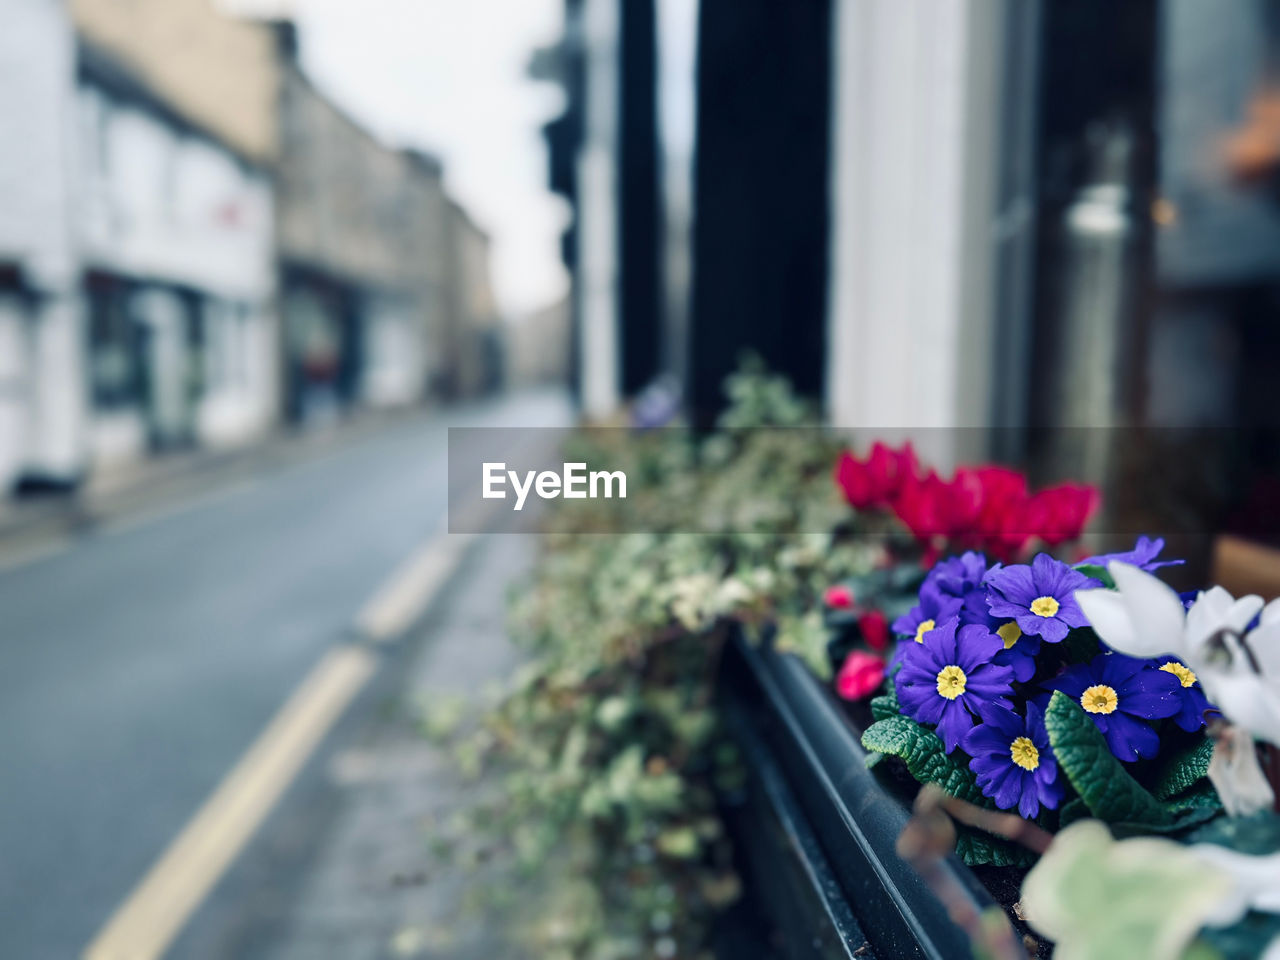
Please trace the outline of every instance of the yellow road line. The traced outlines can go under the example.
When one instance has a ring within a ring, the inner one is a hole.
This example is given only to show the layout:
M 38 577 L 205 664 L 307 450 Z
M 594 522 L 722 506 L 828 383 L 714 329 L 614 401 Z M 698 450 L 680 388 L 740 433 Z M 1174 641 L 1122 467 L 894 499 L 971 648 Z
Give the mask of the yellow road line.
M 305 678 L 271 722 L 85 950 L 83 960 L 158 960 L 196 909 L 254 833 L 322 739 L 375 670 L 376 656 L 365 647 L 343 646 L 330 650 Z
M 358 613 L 355 623 L 356 629 L 362 637 L 375 642 L 384 642 L 397 638 L 409 629 L 431 602 L 457 566 L 474 534 L 439 534 L 404 562 Z

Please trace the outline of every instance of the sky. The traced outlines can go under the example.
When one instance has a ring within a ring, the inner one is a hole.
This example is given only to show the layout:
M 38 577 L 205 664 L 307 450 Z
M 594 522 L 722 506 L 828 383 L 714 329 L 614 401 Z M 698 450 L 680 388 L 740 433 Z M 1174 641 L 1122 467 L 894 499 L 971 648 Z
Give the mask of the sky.
M 492 237 L 492 277 L 500 309 L 513 320 L 560 298 L 568 286 L 559 257 L 559 236 L 569 215 L 563 201 L 547 190 L 547 156 L 539 127 L 561 110 L 562 96 L 556 86 L 527 79 L 526 68 L 533 49 L 554 42 L 562 25 L 563 0 L 288 0 L 286 7 L 299 26 L 303 67 L 323 91 L 391 145 L 425 148 L 444 160 L 447 189 Z

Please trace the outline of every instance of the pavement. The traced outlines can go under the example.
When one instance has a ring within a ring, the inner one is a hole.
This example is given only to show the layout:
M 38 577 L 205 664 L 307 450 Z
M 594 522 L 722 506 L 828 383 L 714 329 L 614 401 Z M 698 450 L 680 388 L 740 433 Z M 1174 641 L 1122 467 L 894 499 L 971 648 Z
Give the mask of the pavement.
M 420 817 L 459 800 L 437 749 L 421 739 L 413 705 L 443 689 L 475 690 L 478 680 L 503 674 L 511 660 L 499 624 L 505 583 L 528 562 L 529 537 L 483 537 L 455 555 L 461 566 L 442 582 L 423 627 L 395 643 L 361 647 L 352 625 L 425 544 L 440 541 L 446 504 L 446 426 L 559 426 L 570 417 L 563 396 L 538 393 L 432 416 L 408 417 L 284 460 L 242 464 L 206 483 L 200 471 L 160 497 L 134 490 L 129 507 L 101 514 L 84 532 L 31 541 L 0 575 L 0 770 L 0 956 L 34 960 L 92 957 L 144 960 L 148 957 L 362 957 L 442 955 L 444 918 L 457 918 L 460 887 L 415 881 L 425 869 Z M 162 868 L 167 861 L 197 866 L 208 883 L 191 885 Z M 468 951 L 468 935 L 455 929 L 446 937 L 457 951 Z M 262 806 L 262 822 L 245 813 Z

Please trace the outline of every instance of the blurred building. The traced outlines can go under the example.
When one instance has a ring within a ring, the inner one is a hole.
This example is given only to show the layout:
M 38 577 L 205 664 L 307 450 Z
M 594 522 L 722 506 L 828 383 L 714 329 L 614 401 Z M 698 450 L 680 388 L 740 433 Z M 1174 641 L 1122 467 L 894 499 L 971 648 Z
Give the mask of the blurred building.
M 501 383 L 503 343 L 489 278 L 488 239 L 445 191 L 441 163 L 425 153 L 388 147 L 324 96 L 301 70 L 292 25 L 235 20 L 208 0 L 17 0 L 0 39 L 0 305 L 0 491 L 18 483 L 72 486 L 90 470 L 172 448 L 241 444 L 262 437 L 283 419 L 305 422 L 354 408 L 398 406 L 483 393 Z
M 569 362 L 570 312 L 568 298 L 563 298 L 511 324 L 506 331 L 506 340 L 509 346 L 505 379 L 509 384 L 522 386 L 567 384 L 569 375 Z
M 280 273 L 288 413 L 299 421 L 358 403 L 384 406 L 416 402 L 427 396 L 428 331 L 442 323 L 443 276 L 426 277 L 428 266 L 442 252 L 429 235 L 445 207 L 441 167 L 430 159 L 387 148 L 317 90 L 296 63 L 292 28 L 277 26 L 282 48 L 282 86 L 280 98 L 280 151 L 277 176 Z
M 574 279 L 572 305 L 579 396 L 588 415 L 602 415 L 662 374 L 677 378 L 694 421 L 708 423 L 723 403 L 719 385 L 745 349 L 759 354 L 844 427 L 937 427 L 942 462 L 996 455 L 1048 474 L 1081 473 L 1106 483 L 1115 512 L 1142 516 L 1155 477 L 1199 463 L 1221 497 L 1183 510 L 1174 525 L 1205 533 L 1229 527 L 1257 492 L 1273 455 L 1261 431 L 1277 425 L 1262 385 L 1277 381 L 1280 233 L 1280 20 L 1274 2 L 1207 5 L 1193 0 L 1055 3 L 1015 0 L 901 3 L 896 0 L 566 0 L 564 39 L 537 60 L 540 72 L 557 74 L 567 94 L 566 113 L 546 128 L 553 185 L 575 208 L 563 249 Z
M 494 297 L 489 270 L 489 237 L 460 205 L 450 202 L 446 224 L 448 233 L 446 265 L 450 281 L 446 294 L 442 356 L 447 358 L 446 363 L 437 369 L 437 386 L 444 397 L 453 398 L 480 395 L 494 391 L 501 384 L 504 347 L 503 332 Z

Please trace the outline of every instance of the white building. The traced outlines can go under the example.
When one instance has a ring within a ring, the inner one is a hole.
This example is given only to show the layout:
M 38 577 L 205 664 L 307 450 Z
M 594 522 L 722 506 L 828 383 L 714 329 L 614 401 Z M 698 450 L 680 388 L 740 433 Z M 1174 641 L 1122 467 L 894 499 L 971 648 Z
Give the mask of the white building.
M 243 441 L 269 428 L 278 404 L 271 177 L 178 114 L 111 59 L 78 39 L 61 0 L 19 0 L 6 9 L 6 28 L 0 32 L 0 303 L 0 490 L 23 479 L 72 484 L 95 466 L 141 456 L 147 451 L 197 443 L 221 445 Z
M 0 490 L 27 473 L 55 478 L 72 478 L 84 468 L 86 430 L 78 290 L 81 277 L 72 224 L 72 159 L 74 144 L 75 43 L 64 6 L 59 0 L 23 0 L 6 6 L 4 30 L 0 30 L 0 170 L 0 366 Z
M 195 442 L 219 445 L 238 442 L 265 431 L 273 419 L 276 402 L 276 331 L 272 306 L 274 271 L 272 196 L 269 176 L 175 115 L 102 55 L 82 46 L 75 118 L 79 148 L 75 226 L 84 272 L 90 396 L 93 404 L 91 452 L 96 462 L 134 456 L 148 447 L 161 448 Z

